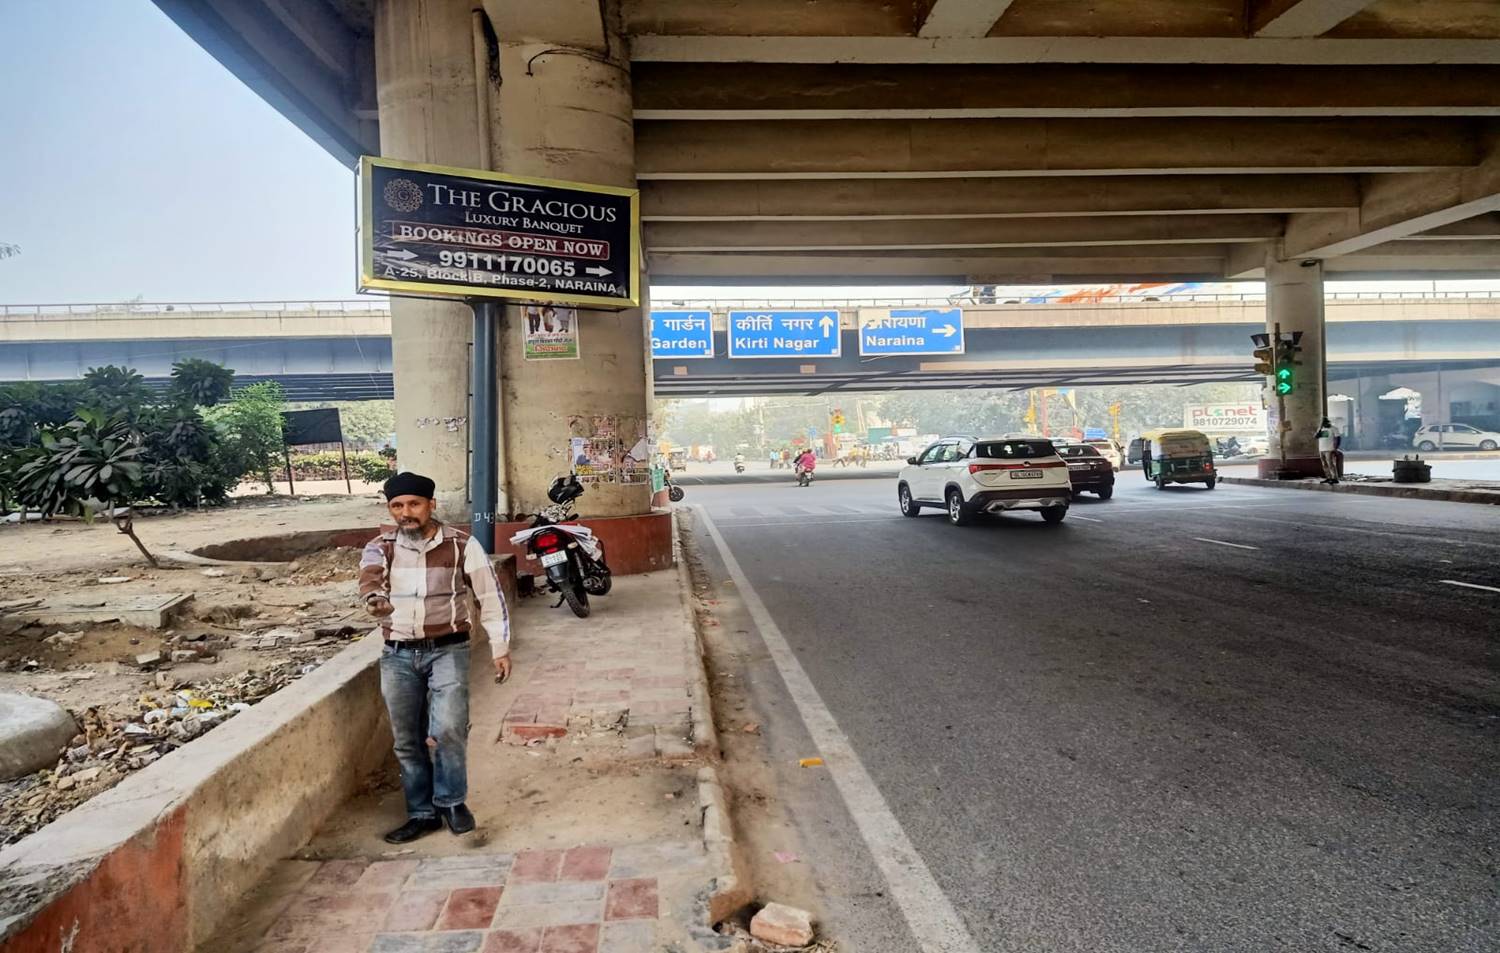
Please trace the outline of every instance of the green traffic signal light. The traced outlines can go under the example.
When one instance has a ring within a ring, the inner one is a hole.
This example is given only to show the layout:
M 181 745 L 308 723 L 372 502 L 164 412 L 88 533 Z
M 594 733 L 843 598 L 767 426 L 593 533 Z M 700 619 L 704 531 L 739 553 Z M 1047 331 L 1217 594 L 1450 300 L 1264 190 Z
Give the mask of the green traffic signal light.
M 1276 382 L 1275 387 L 1277 395 L 1285 395 L 1291 393 L 1293 389 L 1293 375 L 1290 367 L 1279 367 L 1276 372 Z

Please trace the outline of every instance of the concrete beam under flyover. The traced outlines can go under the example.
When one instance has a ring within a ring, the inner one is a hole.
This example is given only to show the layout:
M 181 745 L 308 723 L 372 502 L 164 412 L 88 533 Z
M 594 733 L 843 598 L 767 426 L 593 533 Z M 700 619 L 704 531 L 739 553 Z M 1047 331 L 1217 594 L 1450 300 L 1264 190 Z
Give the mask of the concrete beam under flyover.
M 1359 209 L 1329 213 L 1299 213 L 1290 217 L 1284 242 L 1284 257 L 1332 258 L 1500 210 L 1500 135 L 1491 134 L 1487 155 L 1470 168 L 1441 170 L 1421 174 L 1369 176 L 1363 185 L 1363 197 Z
M 837 220 L 1133 215 L 1144 214 L 1258 213 L 1350 209 L 1359 206 L 1358 180 L 1352 175 L 1327 175 L 1185 176 L 1103 176 L 1023 178 L 704 181 L 663 180 L 642 182 L 642 218 L 648 221 Z
M 644 62 L 633 65 L 635 116 L 639 119 L 752 119 L 1223 116 L 1500 115 L 1500 66 L 1328 66 L 1153 64 L 904 64 L 676 63 Z
M 1261 37 L 1315 37 L 1327 32 L 1373 3 L 1376 0 L 1252 0 L 1249 12 L 1249 32 Z
M 1015 248 L 1057 246 L 1128 246 L 1152 244 L 1255 242 L 1281 237 L 1284 221 L 1277 215 L 1208 215 L 1204 216 L 1141 216 L 941 220 L 901 220 L 870 222 L 670 222 L 646 223 L 643 242 L 653 252 L 722 251 L 937 249 Z
M 800 255 L 744 253 L 653 253 L 650 257 L 653 281 L 659 284 L 737 284 L 748 280 L 773 279 L 786 283 L 833 284 L 878 282 L 887 283 L 1031 284 L 1065 280 L 1077 282 L 1212 281 L 1221 280 L 1225 263 L 1221 245 L 1193 245 L 1189 246 L 1149 246 L 1124 249 L 1056 248 L 1041 256 L 1023 249 L 997 249 L 983 255 L 946 253 L 932 258 L 911 253 L 866 255 L 833 252 Z
M 634 61 L 820 63 L 1168 63 L 1328 65 L 1500 64 L 1500 45 L 1492 39 L 1367 39 L 1228 37 L 1114 36 L 1036 36 L 932 39 L 905 35 L 883 35 L 871 29 L 862 32 L 760 36 L 708 31 L 631 29 L 631 56 Z M 796 24 L 819 7 L 800 0 L 785 0 L 786 17 L 777 17 L 772 10 L 761 11 L 765 22 Z M 681 8 L 712 8 L 718 4 L 676 4 Z
M 604 52 L 606 48 L 606 35 L 601 4 L 596 0 L 548 0 L 544 2 L 517 3 L 500 0 L 485 0 L 483 6 L 498 38 L 507 43 L 545 43 L 549 45 Z
M 884 120 L 700 122 L 642 121 L 636 122 L 637 176 L 642 179 L 936 177 L 1037 175 L 1291 172 L 1410 171 L 1475 165 L 1481 157 L 1477 128 L 1472 122 L 1446 119 L 1114 119 Z
M 925 16 L 921 16 L 917 36 L 927 38 L 950 37 L 985 37 L 1012 4 L 1013 0 L 928 0 Z
M 1441 241 L 1483 239 L 1488 240 L 1500 240 L 1500 212 L 1490 212 L 1466 219 L 1428 231 L 1408 236 L 1407 241 Z

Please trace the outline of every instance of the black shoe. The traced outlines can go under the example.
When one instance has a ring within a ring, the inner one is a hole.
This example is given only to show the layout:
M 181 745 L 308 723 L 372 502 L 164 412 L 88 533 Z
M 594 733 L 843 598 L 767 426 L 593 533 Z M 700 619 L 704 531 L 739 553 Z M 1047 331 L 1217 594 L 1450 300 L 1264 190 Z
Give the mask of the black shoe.
M 462 802 L 451 807 L 438 807 L 437 811 L 446 824 L 454 835 L 470 833 L 475 829 L 476 823 L 474 816 Z
M 405 844 L 442 829 L 443 823 L 438 817 L 417 817 L 408 819 L 403 825 L 387 833 L 384 837 L 385 841 L 392 844 Z

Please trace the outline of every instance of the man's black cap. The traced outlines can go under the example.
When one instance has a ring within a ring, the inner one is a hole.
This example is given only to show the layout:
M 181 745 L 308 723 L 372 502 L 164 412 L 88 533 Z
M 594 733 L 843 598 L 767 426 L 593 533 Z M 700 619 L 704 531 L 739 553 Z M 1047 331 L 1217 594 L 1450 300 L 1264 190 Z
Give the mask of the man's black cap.
M 411 495 L 432 499 L 435 493 L 435 482 L 430 478 L 409 472 L 402 472 L 388 479 L 383 486 L 383 491 L 388 501 L 400 496 Z

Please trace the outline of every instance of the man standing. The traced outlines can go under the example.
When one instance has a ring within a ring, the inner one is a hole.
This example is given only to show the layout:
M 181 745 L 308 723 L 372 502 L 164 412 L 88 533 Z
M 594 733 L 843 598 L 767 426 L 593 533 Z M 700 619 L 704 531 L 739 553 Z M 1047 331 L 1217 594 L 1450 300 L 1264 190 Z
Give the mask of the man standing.
M 385 529 L 363 549 L 359 578 L 360 592 L 368 611 L 379 620 L 385 644 L 380 663 L 381 689 L 389 714 L 408 815 L 408 821 L 384 836 L 387 843 L 408 843 L 446 825 L 455 835 L 473 831 L 476 821 L 464 803 L 467 794 L 466 745 L 469 726 L 468 697 L 470 618 L 469 595 L 475 596 L 479 618 L 490 638 L 497 683 L 510 675 L 508 612 L 486 552 L 469 533 L 433 519 L 435 481 L 412 473 L 400 473 L 383 484 L 389 511 L 396 525 Z

